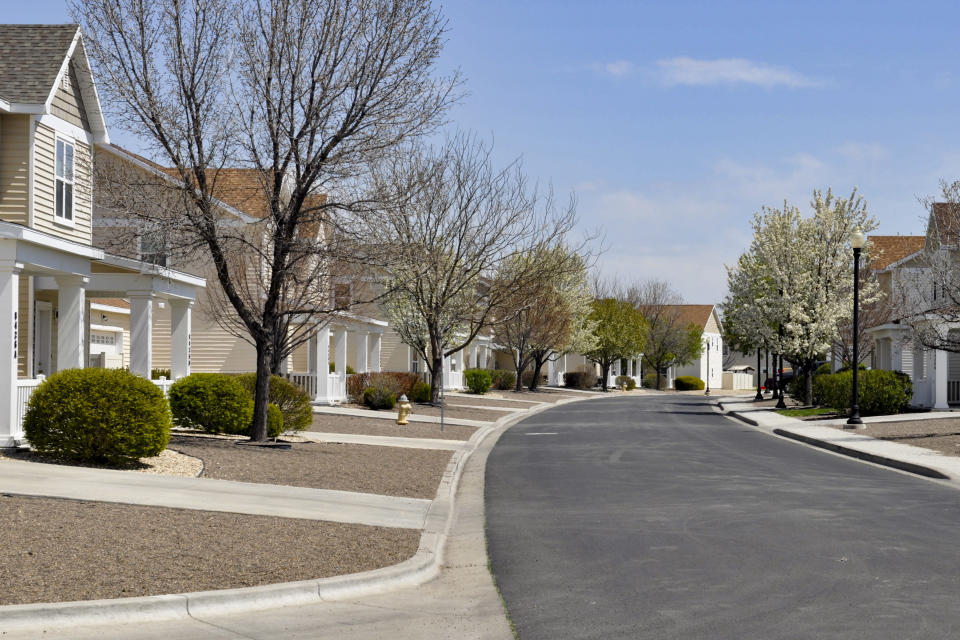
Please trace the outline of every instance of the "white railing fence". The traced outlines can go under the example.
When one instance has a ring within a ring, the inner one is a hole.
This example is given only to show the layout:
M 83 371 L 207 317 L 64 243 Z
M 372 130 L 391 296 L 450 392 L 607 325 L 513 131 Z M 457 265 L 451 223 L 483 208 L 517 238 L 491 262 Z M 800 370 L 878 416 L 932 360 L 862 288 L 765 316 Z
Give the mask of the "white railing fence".
M 960 380 L 948 380 L 947 385 L 947 396 L 948 404 L 960 404 Z
M 329 376 L 328 382 L 329 398 L 331 402 L 343 402 L 347 401 L 346 382 L 347 374 L 331 373 Z
M 34 379 L 19 379 L 16 384 L 17 388 L 17 420 L 18 430 L 22 432 L 23 419 L 26 413 L 29 400 L 34 391 L 45 379 L 44 374 L 40 374 Z
M 158 386 L 165 396 L 167 395 L 170 388 L 175 381 L 173 380 L 169 380 L 163 376 L 158 379 L 151 380 L 157 386 Z
M 317 393 L 317 379 L 316 374 L 312 373 L 294 372 L 292 373 L 286 373 L 285 378 L 295 385 L 299 387 L 304 391 L 313 399 Z

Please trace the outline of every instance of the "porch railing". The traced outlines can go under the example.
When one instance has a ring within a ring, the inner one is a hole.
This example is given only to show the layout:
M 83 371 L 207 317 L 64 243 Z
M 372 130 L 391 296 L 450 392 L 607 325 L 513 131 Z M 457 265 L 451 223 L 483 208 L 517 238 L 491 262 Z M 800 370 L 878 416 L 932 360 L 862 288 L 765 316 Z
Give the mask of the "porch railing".
M 17 390 L 17 422 L 18 430 L 22 432 L 23 421 L 26 413 L 29 400 L 34 391 L 45 379 L 44 374 L 39 374 L 35 379 L 19 379 L 16 384 Z
M 158 386 L 166 397 L 170 388 L 175 381 L 166 379 L 165 377 L 160 377 L 162 378 L 152 380 L 153 383 Z
M 948 380 L 947 385 L 947 396 L 948 404 L 960 404 L 960 380 Z

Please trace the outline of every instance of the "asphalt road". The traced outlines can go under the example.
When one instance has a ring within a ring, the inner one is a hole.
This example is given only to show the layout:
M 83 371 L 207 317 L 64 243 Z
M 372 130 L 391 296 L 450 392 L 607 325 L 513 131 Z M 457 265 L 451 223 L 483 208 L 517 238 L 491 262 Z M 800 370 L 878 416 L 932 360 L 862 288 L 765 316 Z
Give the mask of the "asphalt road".
M 521 640 L 570 638 L 731 639 L 943 639 L 960 637 L 960 492 L 946 485 L 848 459 L 768 435 L 716 414 L 700 396 L 651 395 L 573 404 L 534 416 L 505 433 L 489 458 L 486 474 L 487 534 L 493 572 Z

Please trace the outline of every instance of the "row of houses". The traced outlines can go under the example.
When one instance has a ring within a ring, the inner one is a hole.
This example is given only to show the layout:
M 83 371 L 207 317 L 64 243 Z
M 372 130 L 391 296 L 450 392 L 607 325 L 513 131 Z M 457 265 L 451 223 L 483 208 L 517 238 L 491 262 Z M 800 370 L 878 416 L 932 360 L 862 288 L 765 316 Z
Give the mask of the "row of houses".
M 126 170 L 169 180 L 169 170 L 111 144 L 81 30 L 75 25 L 0 25 L 0 360 L 9 363 L 0 368 L 0 446 L 11 446 L 21 438 L 20 424 L 29 394 L 46 376 L 63 369 L 88 366 L 123 367 L 146 377 L 162 369 L 172 380 L 194 372 L 244 372 L 254 370 L 254 347 L 222 328 L 208 300 L 217 284 L 208 263 L 171 264 L 160 243 L 150 242 L 145 234 L 136 245 L 105 251 L 116 230 L 94 196 L 106 187 L 99 183 L 95 165 L 120 165 Z M 318 404 L 345 400 L 347 372 L 390 371 L 426 372 L 424 364 L 393 330 L 375 305 L 360 305 L 355 313 L 337 313 L 281 364 L 285 374 L 308 390 Z M 218 174 L 217 206 L 243 224 L 261 220 L 267 207 L 258 177 L 251 169 L 222 169 Z M 722 330 L 714 305 L 685 305 L 679 309 L 684 321 L 704 328 L 705 353 L 696 363 L 667 372 L 669 382 L 677 375 L 693 375 L 709 381 L 714 389 L 722 385 Z M 510 354 L 498 349 L 493 335 L 484 335 L 444 361 L 444 378 L 449 388 L 463 387 L 463 370 L 470 368 L 512 368 Z M 569 354 L 549 363 L 548 384 L 562 385 L 565 371 L 597 370 L 583 355 Z M 642 353 L 613 367 L 610 383 L 619 375 L 631 375 L 640 383 Z M 331 295 L 350 297 L 351 282 L 336 283 Z

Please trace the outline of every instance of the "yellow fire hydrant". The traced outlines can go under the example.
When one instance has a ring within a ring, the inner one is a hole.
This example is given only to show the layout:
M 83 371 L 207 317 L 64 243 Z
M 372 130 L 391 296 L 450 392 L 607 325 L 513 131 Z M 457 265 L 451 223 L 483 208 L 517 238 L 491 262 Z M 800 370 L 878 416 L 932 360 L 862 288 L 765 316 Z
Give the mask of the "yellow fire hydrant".
M 411 412 L 411 406 L 405 394 L 399 398 L 398 405 L 397 425 L 408 425 L 408 418 Z
M 624 383 L 621 383 L 621 390 L 622 392 L 626 392 L 627 390 L 627 386 L 626 382 L 622 382 Z

